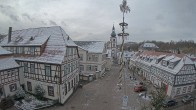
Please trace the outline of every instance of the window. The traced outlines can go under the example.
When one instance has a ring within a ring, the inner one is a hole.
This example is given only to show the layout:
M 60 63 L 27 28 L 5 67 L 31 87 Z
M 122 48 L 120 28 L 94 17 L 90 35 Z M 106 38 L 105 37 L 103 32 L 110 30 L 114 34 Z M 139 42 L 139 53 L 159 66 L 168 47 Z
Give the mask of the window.
M 35 47 L 30 47 L 30 54 L 33 55 L 34 55 Z
M 91 56 L 89 55 L 87 57 L 89 62 L 90 60 L 91 62 Z
M 167 66 L 167 61 L 164 61 L 163 59 L 162 64 L 163 66 Z
M 36 64 L 32 63 L 30 65 L 30 73 L 35 73 L 35 65 Z
M 168 68 L 169 67 L 170 68 L 174 68 L 174 63 L 173 62 L 169 62 Z
M 19 47 L 16 47 L 16 54 L 20 53 L 19 52 Z
M 187 87 L 183 87 L 183 93 L 187 93 L 186 92 Z
M 67 65 L 64 65 L 64 73 L 65 75 L 68 74 L 67 69 Z
M 25 53 L 25 47 L 21 47 L 21 51 L 24 55 Z
M 71 48 L 71 55 L 73 55 L 73 48 Z
M 70 55 L 70 49 L 68 47 L 66 51 L 68 56 Z
M 45 75 L 47 76 L 51 76 L 51 66 L 49 65 L 45 65 Z
M 0 87 L 0 97 L 3 96 L 3 88 Z
M 74 66 L 72 61 L 71 66 L 71 72 L 73 72 L 73 66 Z
M 92 60 L 94 61 L 98 61 L 98 55 L 92 55 Z
M 112 40 L 115 41 L 115 39 Z
M 11 71 L 9 69 L 7 72 L 8 76 L 11 76 Z
M 71 86 L 69 81 L 68 83 L 68 91 L 70 91 L 71 87 L 69 86 Z
M 65 82 L 64 86 L 65 90 L 65 96 L 67 93 L 67 84 Z
M 177 88 L 176 95 L 179 95 L 180 93 L 181 88 Z
M 24 62 L 24 72 L 26 72 L 27 74 L 28 70 L 28 63 L 26 62 Z
M 87 70 L 90 71 L 92 70 L 91 65 L 87 65 Z
M 52 86 L 48 86 L 48 95 L 50 96 L 54 96 L 54 87 Z
M 83 61 L 83 54 L 78 55 L 80 56 L 80 60 Z
M 80 65 L 80 70 L 83 71 L 84 71 L 84 65 Z
M 71 88 L 73 88 L 74 84 L 73 83 L 73 79 L 71 82 Z
M 191 85 L 190 87 L 189 85 L 188 90 L 187 92 L 191 92 Z
M 31 82 L 27 81 L 27 87 L 28 91 L 32 91 L 32 86 Z
M 11 92 L 12 92 L 17 90 L 17 86 L 16 83 L 14 84 L 9 85 L 10 91 Z
M 94 66 L 94 70 L 97 71 L 98 69 L 98 67 L 96 66 Z

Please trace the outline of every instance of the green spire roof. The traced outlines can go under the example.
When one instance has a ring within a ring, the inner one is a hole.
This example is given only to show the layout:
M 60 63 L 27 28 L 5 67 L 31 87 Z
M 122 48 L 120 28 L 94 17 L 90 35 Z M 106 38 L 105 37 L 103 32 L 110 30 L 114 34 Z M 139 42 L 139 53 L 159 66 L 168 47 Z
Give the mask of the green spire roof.
M 115 28 L 113 24 L 113 26 L 111 36 L 114 37 L 116 37 Z

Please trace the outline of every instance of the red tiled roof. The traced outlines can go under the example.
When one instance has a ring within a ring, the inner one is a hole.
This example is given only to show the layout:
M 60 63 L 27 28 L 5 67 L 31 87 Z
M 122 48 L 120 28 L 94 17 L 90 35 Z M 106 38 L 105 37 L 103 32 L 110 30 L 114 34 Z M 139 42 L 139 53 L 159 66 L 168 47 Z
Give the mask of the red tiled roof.
M 145 52 L 141 53 L 141 55 L 146 56 L 156 56 L 165 55 L 169 56 L 174 55 L 181 58 L 185 56 L 185 54 L 181 54 L 171 53 L 163 52 L 149 51 L 143 51 Z

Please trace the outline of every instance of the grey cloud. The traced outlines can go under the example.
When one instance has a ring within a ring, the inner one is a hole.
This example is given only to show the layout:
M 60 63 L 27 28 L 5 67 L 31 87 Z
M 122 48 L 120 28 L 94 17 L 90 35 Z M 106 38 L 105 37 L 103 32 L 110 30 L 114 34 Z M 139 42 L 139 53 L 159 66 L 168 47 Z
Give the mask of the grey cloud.
M 41 24 L 46 25 L 48 24 L 44 21 L 41 21 Z
M 1 12 L 6 16 L 7 16 L 14 21 L 19 21 L 19 16 L 14 14 L 18 14 L 14 12 L 14 7 L 12 7 L 8 5 L 0 5 L 0 12 Z
M 51 20 L 49 21 L 50 25 L 57 25 L 57 23 Z
M 26 13 L 24 13 L 21 15 L 31 21 L 35 20 L 34 19 L 30 17 L 30 15 Z
M 160 14 L 156 16 L 156 20 L 163 20 L 164 19 L 163 15 Z
M 19 21 L 19 17 L 17 15 L 13 15 L 12 14 L 8 15 L 11 19 L 15 21 Z
M 61 23 L 63 26 L 67 26 L 65 22 L 63 21 L 61 21 Z

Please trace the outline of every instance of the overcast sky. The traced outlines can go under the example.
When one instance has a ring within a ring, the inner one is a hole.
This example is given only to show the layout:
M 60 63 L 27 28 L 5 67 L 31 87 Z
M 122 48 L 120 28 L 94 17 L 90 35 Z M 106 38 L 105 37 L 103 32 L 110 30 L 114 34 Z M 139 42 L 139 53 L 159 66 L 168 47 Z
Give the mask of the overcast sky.
M 7 34 L 8 31 L 8 27 L 12 26 L 14 30 L 37 27 L 45 27 L 57 25 L 62 27 L 73 40 L 109 40 L 112 29 L 113 23 L 116 29 L 116 33 L 119 33 L 121 30 L 118 24 L 122 21 L 122 14 L 120 11 L 119 6 L 122 2 L 122 0 L 0 0 L 0 33 Z M 176 41 L 183 40 L 194 40 L 196 43 L 196 0 L 127 0 L 130 8 L 131 12 L 127 14 L 125 20 L 129 25 L 128 29 L 125 30 L 131 35 L 127 39 L 127 41 L 134 41 L 138 42 L 146 40 L 170 41 L 172 40 Z

